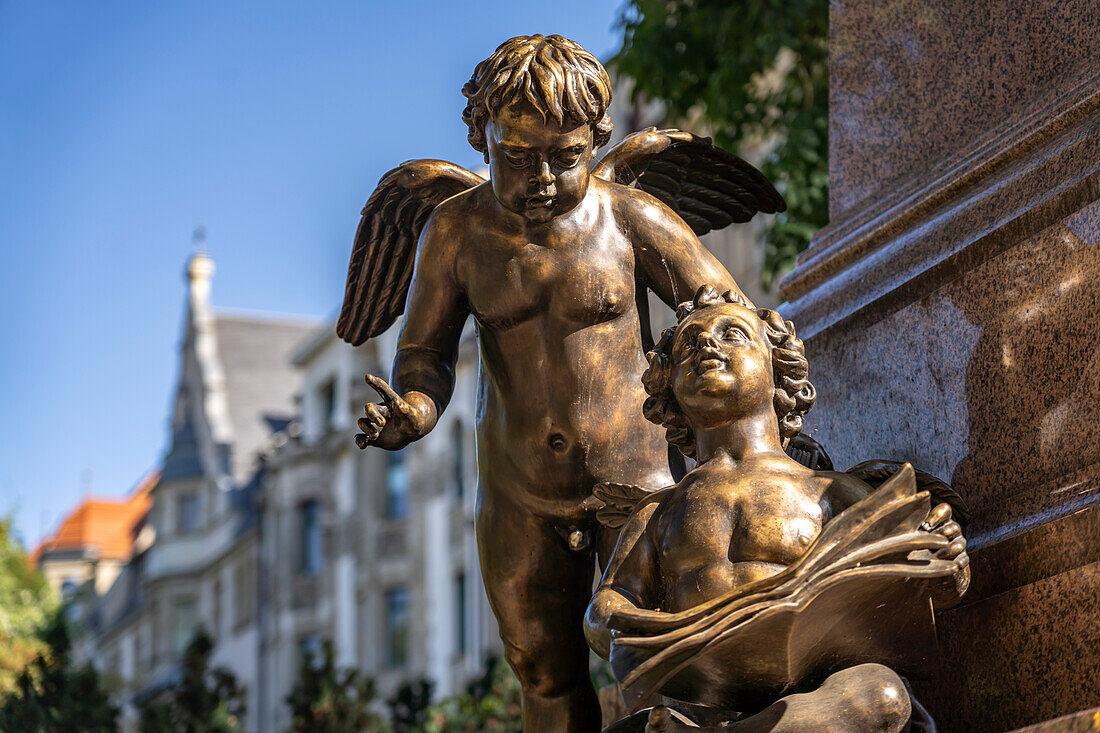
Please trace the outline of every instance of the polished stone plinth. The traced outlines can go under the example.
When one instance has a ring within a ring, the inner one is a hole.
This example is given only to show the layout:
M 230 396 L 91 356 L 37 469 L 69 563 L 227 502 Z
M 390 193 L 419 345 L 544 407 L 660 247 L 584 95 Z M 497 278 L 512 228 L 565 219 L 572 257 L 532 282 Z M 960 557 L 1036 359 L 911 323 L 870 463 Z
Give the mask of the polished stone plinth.
M 784 310 L 806 342 L 819 401 L 806 420 L 808 433 L 823 443 L 840 469 L 870 457 L 906 460 L 953 483 L 975 514 L 968 529 L 975 581 L 963 605 L 937 617 L 944 661 L 937 680 L 915 683 L 945 731 L 1004 731 L 1031 725 L 1100 704 L 1100 68 L 1100 4 L 1089 0 L 960 3 L 835 0 L 831 4 L 830 222 L 782 284 Z
M 1100 730 L 1100 708 L 1094 708 L 1034 725 L 1019 729 L 1012 733 L 1089 733 Z

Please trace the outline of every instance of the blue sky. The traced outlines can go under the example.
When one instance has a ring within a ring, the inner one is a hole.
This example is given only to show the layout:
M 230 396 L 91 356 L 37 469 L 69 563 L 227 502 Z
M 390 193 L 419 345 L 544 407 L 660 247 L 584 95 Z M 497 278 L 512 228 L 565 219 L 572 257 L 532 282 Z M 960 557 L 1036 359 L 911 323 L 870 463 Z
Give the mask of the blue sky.
M 213 295 L 215 307 L 329 318 L 336 313 L 359 209 L 382 173 L 409 157 L 442 157 L 473 168 L 481 159 L 466 143 L 460 89 L 475 65 L 507 37 L 525 33 L 562 33 L 604 58 L 618 48 L 620 0 L 470 3 L 275 2 L 101 3 L 0 0 L 0 344 L 0 514 L 11 513 L 26 544 L 33 545 L 84 494 L 123 496 L 161 456 L 166 442 L 169 399 L 176 376 L 184 291 L 183 270 L 195 225 L 206 225 L 208 250 L 217 264 Z

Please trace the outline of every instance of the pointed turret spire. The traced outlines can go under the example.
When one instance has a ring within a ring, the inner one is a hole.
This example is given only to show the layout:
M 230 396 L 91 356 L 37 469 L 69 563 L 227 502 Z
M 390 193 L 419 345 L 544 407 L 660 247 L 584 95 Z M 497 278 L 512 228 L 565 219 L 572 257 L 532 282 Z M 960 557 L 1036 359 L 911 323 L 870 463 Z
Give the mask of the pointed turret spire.
M 213 261 L 206 252 L 205 245 L 205 227 L 200 225 L 193 231 L 193 253 L 188 262 L 186 273 L 190 286 L 190 295 L 192 308 L 198 307 L 204 311 L 209 305 L 210 283 L 216 269 Z
M 187 340 L 194 353 L 200 369 L 201 389 L 198 393 L 203 402 L 203 407 L 213 440 L 218 444 L 231 444 L 232 432 L 225 395 L 226 386 L 224 373 L 218 350 L 214 312 L 210 302 L 211 281 L 216 269 L 214 262 L 205 251 L 205 227 L 200 226 L 195 229 L 193 236 L 194 250 L 187 264 L 186 273 L 189 284 L 189 323 Z M 209 465 L 216 465 L 212 458 Z

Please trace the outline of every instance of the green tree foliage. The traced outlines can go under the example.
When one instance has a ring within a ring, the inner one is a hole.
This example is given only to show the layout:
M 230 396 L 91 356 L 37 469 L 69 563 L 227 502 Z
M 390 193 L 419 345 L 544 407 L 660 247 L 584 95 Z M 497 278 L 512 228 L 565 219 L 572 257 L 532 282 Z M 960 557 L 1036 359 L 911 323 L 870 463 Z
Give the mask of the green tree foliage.
M 823 0 L 628 0 L 621 16 L 624 44 L 610 64 L 617 72 L 635 80 L 634 93 L 665 102 L 672 120 L 686 120 L 701 115 L 718 145 L 737 151 L 747 142 L 777 139 L 760 166 L 785 197 L 789 209 L 774 219 L 766 240 L 764 283 L 766 287 L 794 264 L 795 255 L 806 247 L 813 233 L 827 222 L 828 86 L 827 46 L 828 4 Z
M 373 680 L 362 678 L 356 669 L 338 671 L 335 664 L 332 642 L 327 639 L 323 645 L 320 664 L 310 652 L 303 659 L 297 683 L 286 699 L 292 713 L 292 724 L 286 733 L 360 733 L 364 731 L 377 731 L 383 728 L 382 721 L 370 711 L 376 694 Z
M 57 598 L 40 572 L 33 567 L 23 547 L 12 534 L 10 518 L 0 518 L 0 700 L 15 689 L 18 677 L 27 664 L 47 648 L 40 634 L 48 626 L 58 607 Z
M 167 699 L 149 704 L 141 711 L 141 733 L 242 733 L 241 720 L 245 714 L 244 691 L 231 672 L 223 668 L 210 668 L 213 641 L 207 632 L 200 628 L 184 652 L 181 681 L 167 693 Z
M 445 700 L 429 708 L 422 730 L 426 733 L 479 733 L 483 731 L 493 731 L 499 733 L 522 733 L 520 684 L 504 660 L 489 659 L 485 674 L 469 686 L 466 694 Z
M 0 702 L 0 731 L 18 731 L 22 733 L 54 733 L 58 731 L 81 731 L 87 733 L 114 733 L 117 729 L 118 710 L 111 704 L 95 670 L 89 664 L 73 670 L 71 655 L 71 639 L 63 613 L 55 613 L 42 635 L 43 648 L 17 676 L 15 689 Z
M 425 680 L 420 680 L 415 682 L 407 682 L 401 685 L 395 696 L 388 701 L 393 729 L 397 733 L 416 733 L 421 730 L 427 718 L 432 695 L 432 682 Z

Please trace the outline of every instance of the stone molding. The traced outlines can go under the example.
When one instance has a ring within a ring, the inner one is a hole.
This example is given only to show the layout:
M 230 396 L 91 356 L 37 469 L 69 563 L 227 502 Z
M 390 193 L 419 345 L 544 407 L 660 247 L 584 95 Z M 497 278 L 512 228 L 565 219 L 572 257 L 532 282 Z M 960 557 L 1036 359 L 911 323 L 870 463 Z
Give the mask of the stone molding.
M 1100 195 L 1100 71 L 1094 71 L 1028 112 L 1017 114 L 954 156 L 884 196 L 850 210 L 822 230 L 781 283 L 780 292 L 788 301 L 779 310 L 797 323 L 800 336 L 807 339 L 859 314 L 867 322 L 873 322 L 932 291 L 958 274 L 1003 251 L 1020 237 L 1040 231 Z

